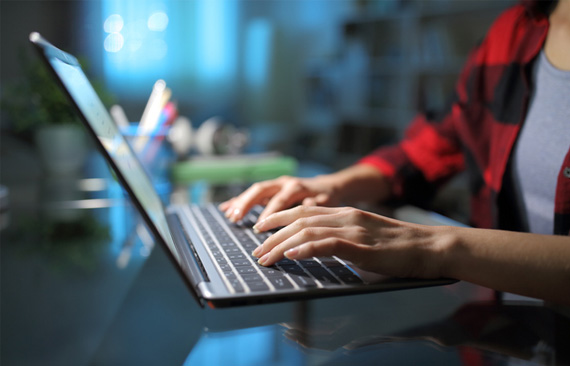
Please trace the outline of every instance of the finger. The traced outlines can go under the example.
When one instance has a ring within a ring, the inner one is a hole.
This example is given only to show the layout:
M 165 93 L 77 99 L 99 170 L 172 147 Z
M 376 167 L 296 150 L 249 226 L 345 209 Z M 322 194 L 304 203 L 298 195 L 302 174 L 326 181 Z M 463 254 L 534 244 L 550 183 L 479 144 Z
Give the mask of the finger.
M 261 252 L 256 254 L 260 257 L 259 264 L 269 266 L 282 259 L 283 259 L 283 253 L 292 248 L 310 241 L 318 240 L 324 237 L 334 235 L 331 231 L 326 228 L 316 228 L 314 227 L 302 229 L 301 231 L 297 231 L 295 227 L 290 226 L 280 230 L 280 235 L 274 234 L 274 236 L 279 239 L 271 238 L 265 241 L 261 247 Z
M 321 193 L 315 197 L 316 204 L 319 205 L 330 205 L 334 204 L 333 200 L 331 199 L 331 195 L 325 193 Z
M 307 227 L 293 234 L 293 235 L 286 237 L 282 242 L 264 243 L 263 248 L 266 254 L 262 254 L 259 263 L 263 265 L 271 265 L 284 258 L 284 253 L 288 250 L 298 246 L 309 242 L 313 242 L 328 238 L 335 238 L 339 240 L 343 240 L 350 241 L 350 231 L 342 227 Z
M 305 187 L 300 184 L 296 181 L 292 181 L 283 186 L 281 190 L 277 193 L 270 199 L 262 213 L 260 215 L 258 221 L 262 221 L 270 215 L 272 214 L 289 208 L 303 199 L 308 193 Z
M 307 197 L 302 201 L 302 205 L 305 206 L 317 206 L 317 202 L 316 197 Z
M 218 207 L 220 210 L 225 212 L 225 211 L 229 209 L 233 202 L 235 201 L 235 197 L 232 198 L 227 200 L 219 204 Z
M 259 263 L 264 266 L 270 266 L 284 258 L 295 260 L 307 259 L 315 257 L 328 257 L 335 256 L 356 263 L 362 263 L 364 259 L 368 257 L 370 248 L 365 245 L 359 244 L 343 238 L 327 236 L 316 240 L 307 241 L 301 244 L 290 246 L 288 242 L 284 249 L 274 250 L 268 253 L 260 259 Z
M 251 253 L 255 256 L 261 257 L 278 245 L 303 230 L 318 227 L 343 227 L 346 225 L 335 215 L 340 209 L 336 208 L 299 206 L 292 209 L 273 214 L 265 220 L 258 223 L 253 227 L 254 231 L 261 232 L 279 227 L 283 227 L 267 239 Z
M 325 193 L 321 193 L 316 196 L 312 197 L 308 197 L 304 199 L 302 204 L 306 206 L 332 206 L 336 203 L 331 199 L 331 197 L 329 194 Z
M 348 240 L 340 238 L 329 237 L 316 241 L 308 242 L 291 248 L 284 252 L 284 256 L 289 259 L 296 260 L 306 259 L 314 257 L 329 257 L 334 256 L 355 263 L 361 263 L 370 256 L 371 247 L 365 245 L 354 243 Z
M 316 206 L 298 206 L 291 209 L 275 212 L 261 220 L 259 220 L 253 228 L 261 232 L 290 225 L 298 219 L 320 215 L 330 215 L 339 212 L 340 208 L 335 208 Z
M 230 205 L 226 209 L 225 213 L 229 220 L 234 222 L 242 219 L 249 210 L 255 205 L 264 203 L 267 199 L 277 193 L 281 188 L 281 184 L 276 180 L 270 180 L 272 181 L 259 182 L 254 184 L 241 194 L 233 199 Z

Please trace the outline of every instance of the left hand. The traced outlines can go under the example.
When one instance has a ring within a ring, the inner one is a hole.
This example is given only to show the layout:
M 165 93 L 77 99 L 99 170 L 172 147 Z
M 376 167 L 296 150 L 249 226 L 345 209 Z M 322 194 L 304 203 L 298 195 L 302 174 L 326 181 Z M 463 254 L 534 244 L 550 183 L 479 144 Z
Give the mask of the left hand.
M 266 240 L 253 254 L 259 258 L 260 265 L 269 266 L 281 260 L 284 256 L 290 259 L 306 259 L 312 257 L 336 256 L 349 261 L 361 269 L 397 277 L 438 278 L 441 274 L 440 254 L 451 237 L 447 235 L 444 227 L 426 226 L 399 221 L 372 213 L 349 207 L 338 208 L 301 206 L 275 213 L 255 225 L 255 230 L 264 231 L 285 226 Z

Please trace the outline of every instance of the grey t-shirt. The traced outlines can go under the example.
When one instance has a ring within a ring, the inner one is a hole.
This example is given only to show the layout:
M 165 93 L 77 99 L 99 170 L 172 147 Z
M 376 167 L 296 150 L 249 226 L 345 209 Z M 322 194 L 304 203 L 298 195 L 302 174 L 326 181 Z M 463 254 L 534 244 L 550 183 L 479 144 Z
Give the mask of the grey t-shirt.
M 560 70 L 553 66 L 542 51 L 535 62 L 532 78 L 533 91 L 530 100 L 529 109 L 519 137 L 514 149 L 511 167 L 511 179 L 514 196 L 518 204 L 520 212 L 521 228 L 532 233 L 553 234 L 554 200 L 557 178 L 564 158 L 570 147 L 570 71 Z

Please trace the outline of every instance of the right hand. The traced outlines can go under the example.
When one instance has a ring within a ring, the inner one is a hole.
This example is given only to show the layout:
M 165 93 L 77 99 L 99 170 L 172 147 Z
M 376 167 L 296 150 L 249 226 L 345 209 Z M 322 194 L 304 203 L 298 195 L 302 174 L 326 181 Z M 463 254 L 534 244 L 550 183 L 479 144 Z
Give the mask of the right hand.
M 235 222 L 242 219 L 251 208 L 256 205 L 264 205 L 265 207 L 259 218 L 259 222 L 271 214 L 291 207 L 297 204 L 313 206 L 317 205 L 330 206 L 340 205 L 340 194 L 336 186 L 333 175 L 322 175 L 311 178 L 300 178 L 287 176 L 283 176 L 275 179 L 255 183 L 241 194 L 231 199 L 220 204 L 220 208 L 231 221 Z

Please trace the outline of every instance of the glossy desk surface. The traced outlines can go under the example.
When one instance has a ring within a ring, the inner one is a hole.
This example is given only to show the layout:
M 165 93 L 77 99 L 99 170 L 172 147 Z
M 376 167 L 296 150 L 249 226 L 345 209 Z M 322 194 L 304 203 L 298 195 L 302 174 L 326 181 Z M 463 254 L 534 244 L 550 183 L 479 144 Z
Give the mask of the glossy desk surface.
M 512 303 L 495 301 L 494 291 L 461 282 L 448 286 L 220 310 L 199 307 L 159 246 L 155 246 L 129 201 L 108 172 L 97 154 L 91 157 L 90 169 L 76 177 L 56 177 L 40 173 L 35 169 L 14 170 L 18 166 L 3 149 L 2 184 L 9 188 L 9 207 L 2 210 L 0 238 L 1 282 L 1 365 L 10 365 L 486 365 L 569 364 L 570 320 L 562 310 L 530 301 Z M 172 187 L 165 184 L 160 187 L 167 198 L 175 191 L 177 199 L 204 200 L 215 198 L 206 186 Z M 412 210 L 414 220 L 423 214 Z

